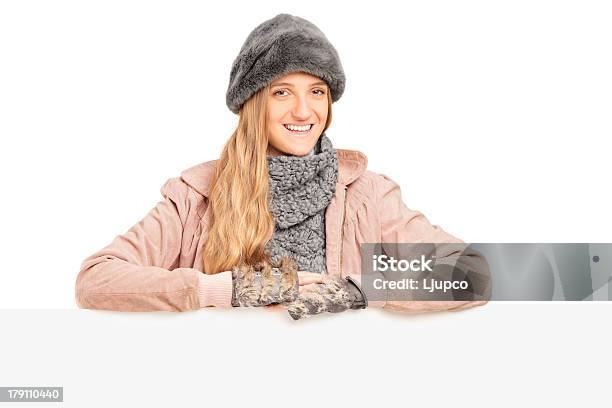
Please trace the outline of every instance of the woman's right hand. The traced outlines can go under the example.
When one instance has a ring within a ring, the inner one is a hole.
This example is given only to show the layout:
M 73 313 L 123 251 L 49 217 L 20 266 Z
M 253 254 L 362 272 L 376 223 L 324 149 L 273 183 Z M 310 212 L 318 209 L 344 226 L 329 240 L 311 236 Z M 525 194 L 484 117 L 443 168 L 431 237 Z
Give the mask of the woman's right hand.
M 287 258 L 280 262 L 280 266 L 276 269 L 269 263 L 265 261 L 261 262 L 256 265 L 243 265 L 237 266 L 232 269 L 232 283 L 233 287 L 232 298 L 232 305 L 235 307 L 254 307 L 265 306 L 276 303 L 281 303 L 290 302 L 296 299 L 299 293 L 299 279 L 297 269 L 294 262 Z

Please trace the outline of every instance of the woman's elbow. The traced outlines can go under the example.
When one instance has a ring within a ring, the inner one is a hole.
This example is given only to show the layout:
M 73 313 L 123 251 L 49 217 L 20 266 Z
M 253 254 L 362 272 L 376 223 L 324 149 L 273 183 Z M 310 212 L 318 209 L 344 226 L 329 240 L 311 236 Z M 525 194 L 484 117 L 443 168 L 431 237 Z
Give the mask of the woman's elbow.
M 96 271 L 95 269 L 109 260 L 98 256 L 90 256 L 82 262 L 75 281 L 75 300 L 78 307 L 84 309 L 97 309 L 96 305 L 91 302 L 89 294 L 91 293 L 92 288 L 95 288 L 99 284 L 101 271 Z
M 86 268 L 81 268 L 76 278 L 75 285 L 75 300 L 78 308 L 85 309 L 90 309 L 94 307 L 90 304 L 87 299 L 87 293 L 86 289 L 88 285 L 88 281 L 91 267 Z

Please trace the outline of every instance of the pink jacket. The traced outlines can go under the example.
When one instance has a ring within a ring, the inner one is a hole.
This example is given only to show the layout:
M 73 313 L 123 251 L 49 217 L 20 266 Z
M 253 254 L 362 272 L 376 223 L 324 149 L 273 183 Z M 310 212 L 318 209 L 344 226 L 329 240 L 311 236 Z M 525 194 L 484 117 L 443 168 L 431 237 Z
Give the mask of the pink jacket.
M 180 177 L 170 178 L 160 189 L 163 199 L 140 221 L 105 247 L 83 260 L 76 282 L 76 303 L 81 308 L 126 311 L 188 311 L 208 306 L 231 307 L 232 285 L 231 270 L 211 275 L 203 273 L 202 248 L 207 237 L 210 218 L 207 195 L 216 160 L 202 163 L 183 171 Z M 407 208 L 402 199 L 399 186 L 387 176 L 366 170 L 368 158 L 359 151 L 338 149 L 339 171 L 336 192 L 325 213 L 327 273 L 331 275 L 351 276 L 360 282 L 361 271 L 359 243 L 390 242 L 463 243 L 438 226 L 432 225 L 422 213 Z M 370 301 L 368 305 L 394 310 L 413 312 L 444 310 L 459 310 L 486 303 L 486 301 Z

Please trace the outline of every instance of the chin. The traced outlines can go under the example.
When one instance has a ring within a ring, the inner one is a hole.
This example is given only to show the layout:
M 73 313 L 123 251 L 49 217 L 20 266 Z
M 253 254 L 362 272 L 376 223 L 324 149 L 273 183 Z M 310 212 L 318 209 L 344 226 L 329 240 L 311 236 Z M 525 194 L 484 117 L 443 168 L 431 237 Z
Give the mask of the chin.
M 302 156 L 309 152 L 303 153 L 303 149 L 295 149 L 286 147 L 281 149 L 276 149 L 280 151 L 282 155 L 298 156 Z
M 316 141 L 310 145 L 288 146 L 287 150 L 291 155 L 298 156 L 304 156 L 308 154 L 315 147 L 316 143 Z
M 295 156 L 301 156 L 299 157 L 307 155 L 309 153 L 311 149 L 310 149 L 306 151 L 298 151 L 294 153 L 291 153 Z

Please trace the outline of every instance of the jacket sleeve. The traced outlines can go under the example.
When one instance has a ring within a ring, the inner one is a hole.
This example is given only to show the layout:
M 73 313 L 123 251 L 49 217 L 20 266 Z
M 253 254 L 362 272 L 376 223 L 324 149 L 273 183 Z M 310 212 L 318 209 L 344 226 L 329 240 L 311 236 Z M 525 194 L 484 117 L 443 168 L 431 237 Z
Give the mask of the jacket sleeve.
M 380 173 L 377 184 L 379 216 L 381 221 L 381 238 L 383 243 L 436 243 L 436 261 L 432 275 L 444 275 L 449 270 L 448 265 L 459 268 L 474 282 L 478 283 L 480 296 L 475 296 L 469 300 L 451 300 L 447 301 L 433 300 L 421 300 L 409 301 L 387 300 L 381 305 L 385 309 L 408 312 L 427 312 L 447 310 L 452 311 L 462 310 L 487 303 L 490 298 L 491 283 L 489 267 L 485 258 L 479 253 L 463 246 L 463 251 L 459 249 L 464 242 L 443 230 L 440 226 L 432 225 L 421 212 L 409 209 L 403 201 L 399 185 L 388 177 Z
M 88 257 L 82 263 L 76 281 L 75 289 L 76 303 L 80 308 L 122 311 L 186 311 L 208 306 L 231 307 L 232 282 L 230 270 L 209 276 L 196 269 L 187 267 L 177 268 L 186 220 L 196 212 L 194 197 L 190 196 L 190 187 L 179 178 L 171 178 L 162 187 L 160 191 L 164 198 L 141 220 L 122 235 L 117 236 L 109 245 Z

